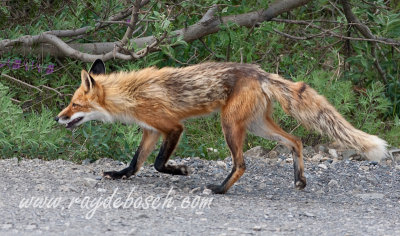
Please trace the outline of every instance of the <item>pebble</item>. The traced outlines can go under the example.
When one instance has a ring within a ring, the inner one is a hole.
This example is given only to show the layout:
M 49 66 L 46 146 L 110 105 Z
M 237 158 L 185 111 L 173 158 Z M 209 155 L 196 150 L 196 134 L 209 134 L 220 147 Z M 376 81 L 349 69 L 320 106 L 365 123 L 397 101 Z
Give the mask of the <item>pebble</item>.
M 275 151 L 271 151 L 268 153 L 268 157 L 271 159 L 276 159 L 278 157 L 278 153 Z
M 259 189 L 266 189 L 267 186 L 266 183 L 261 183 L 258 185 Z
M 202 193 L 205 195 L 210 195 L 212 192 L 212 190 L 205 188 L 207 189 L 204 189 Z
M 364 171 L 368 171 L 369 169 L 369 167 L 367 166 L 360 166 L 359 168 Z
M 343 157 L 343 159 L 351 159 L 349 158 L 355 155 L 357 155 L 357 151 L 354 149 L 347 149 L 349 150 L 345 150 L 341 152 L 341 154 Z
M 336 149 L 329 149 L 328 153 L 333 157 L 336 158 L 338 158 L 338 155 Z
M 244 153 L 244 156 L 254 158 L 265 158 L 263 157 L 267 156 L 268 152 L 267 150 L 260 146 L 256 146 L 256 147 L 250 149 Z
M 324 164 L 319 164 L 318 167 L 319 167 L 326 170 L 327 169 L 329 168 Z
M 96 176 L 95 179 L 99 181 L 100 179 L 101 181 L 103 177 L 101 176 Z
M 197 187 L 191 190 L 190 191 L 191 194 L 198 192 L 201 190 L 201 187 Z
M 305 212 L 301 213 L 301 215 L 309 217 L 314 217 L 316 216 L 312 213 L 308 212 Z
M 318 145 L 318 151 L 323 152 L 321 153 L 325 153 L 329 150 L 328 149 L 325 145 Z
M 293 163 L 293 158 L 287 158 L 285 159 L 286 163 Z
M 84 183 L 83 181 L 84 185 L 87 185 L 85 186 L 93 188 L 97 185 L 98 181 L 95 179 L 91 178 L 84 178 Z
M 355 196 L 360 198 L 364 200 L 382 199 L 383 199 L 385 195 L 381 193 L 363 193 L 361 194 L 356 194 Z
M 102 193 L 108 192 L 107 191 L 107 190 L 103 188 L 99 188 L 98 187 L 97 192 Z
M 338 187 L 338 182 L 337 181 L 332 179 L 331 181 L 330 179 L 330 182 L 328 184 L 329 187 Z
M 224 169 L 228 168 L 227 167 L 226 163 L 222 161 L 218 161 L 216 162 L 217 166 L 218 166 Z
M 91 159 L 86 158 L 88 159 L 86 159 L 82 161 L 82 165 L 89 165 L 91 161 L 89 160 Z
M 323 157 L 323 155 L 318 153 L 319 154 L 317 154 L 312 157 L 312 161 L 319 162 Z
M 327 161 L 331 161 L 333 160 L 329 157 L 325 156 L 321 158 L 320 161 L 323 162 Z

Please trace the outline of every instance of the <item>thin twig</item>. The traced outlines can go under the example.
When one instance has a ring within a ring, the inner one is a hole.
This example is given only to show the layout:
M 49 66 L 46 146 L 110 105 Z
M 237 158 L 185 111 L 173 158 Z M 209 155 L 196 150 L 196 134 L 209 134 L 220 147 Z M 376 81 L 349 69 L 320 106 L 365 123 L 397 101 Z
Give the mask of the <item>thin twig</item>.
M 10 98 L 10 100 L 17 103 L 21 103 L 22 102 L 18 100 L 13 98 Z
M 38 90 L 39 92 L 43 92 L 42 90 L 35 86 L 34 86 L 22 81 L 15 78 L 6 74 L 2 73 L 1 75 L 4 77 L 5 77 L 21 84 L 30 88 Z
M 56 93 L 61 97 L 63 97 L 63 94 L 56 90 L 56 89 L 49 87 L 45 85 L 42 85 L 40 86 L 46 89 L 50 90 Z
M 358 41 L 364 41 L 375 42 L 389 45 L 393 45 L 400 46 L 400 41 L 395 40 L 381 37 L 377 37 L 374 39 L 369 38 L 349 37 L 333 32 L 331 29 L 325 29 L 320 26 L 310 23 L 310 21 L 296 20 L 291 20 L 276 18 L 272 18 L 271 21 L 287 23 L 305 25 L 309 25 L 310 27 L 318 29 L 322 31 L 325 31 L 331 35 L 329 36 L 337 37 L 337 38 L 353 40 Z M 358 25 L 355 23 L 348 23 L 352 25 Z

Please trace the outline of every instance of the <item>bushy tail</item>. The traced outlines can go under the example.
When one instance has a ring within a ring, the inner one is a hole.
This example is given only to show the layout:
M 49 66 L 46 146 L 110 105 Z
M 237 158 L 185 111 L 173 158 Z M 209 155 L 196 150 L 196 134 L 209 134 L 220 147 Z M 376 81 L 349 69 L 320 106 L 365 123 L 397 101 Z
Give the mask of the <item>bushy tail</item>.
M 364 153 L 369 160 L 379 161 L 387 155 L 387 143 L 383 140 L 376 136 L 368 134 L 355 128 L 341 116 L 331 104 L 324 97 L 320 95 L 313 89 L 303 82 L 292 82 L 283 78 L 276 74 L 267 74 L 262 81 L 263 92 L 272 100 L 277 100 L 282 106 L 285 111 L 307 127 L 318 131 L 322 134 L 327 135 L 343 145 L 354 148 Z

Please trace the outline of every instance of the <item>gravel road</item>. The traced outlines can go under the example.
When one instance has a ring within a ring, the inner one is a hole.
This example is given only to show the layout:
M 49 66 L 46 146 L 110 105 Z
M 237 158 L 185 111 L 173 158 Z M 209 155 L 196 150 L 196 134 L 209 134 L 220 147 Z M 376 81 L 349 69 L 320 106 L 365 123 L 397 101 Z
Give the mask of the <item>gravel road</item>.
M 45 161 L 36 159 L 30 160 L 4 159 L 0 160 L 1 173 L 0 178 L 0 235 L 58 235 L 62 233 L 69 235 L 117 235 L 121 234 L 136 235 L 244 235 L 400 235 L 400 162 L 386 160 L 379 163 L 354 160 L 356 156 L 348 158 L 338 157 L 336 150 L 313 152 L 310 147 L 305 159 L 305 167 L 308 184 L 304 191 L 294 190 L 292 160 L 289 153 L 277 151 L 265 155 L 265 151 L 257 148 L 246 154 L 247 172 L 225 195 L 212 195 L 204 186 L 210 183 L 220 183 L 231 170 L 231 158 L 219 161 L 209 161 L 196 158 L 175 158 L 172 162 L 188 164 L 192 171 L 191 176 L 173 176 L 157 173 L 151 165 L 144 166 L 138 175 L 122 180 L 101 179 L 102 171 L 122 169 L 125 164 L 109 159 L 102 159 L 82 165 L 63 160 Z

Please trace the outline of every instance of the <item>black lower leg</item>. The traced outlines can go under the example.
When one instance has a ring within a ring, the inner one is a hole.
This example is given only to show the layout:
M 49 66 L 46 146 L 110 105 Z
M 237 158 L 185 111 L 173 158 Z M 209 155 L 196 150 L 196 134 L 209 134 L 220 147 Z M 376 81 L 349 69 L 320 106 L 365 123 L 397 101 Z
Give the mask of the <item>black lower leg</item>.
M 141 151 L 141 148 L 140 145 L 128 167 L 120 171 L 108 171 L 103 173 L 103 176 L 107 178 L 115 179 L 128 178 L 132 175 L 136 173 L 138 171 L 136 167 L 138 158 Z
M 299 155 L 296 151 L 293 150 L 292 152 L 293 158 L 294 176 L 294 183 L 296 188 L 299 189 L 304 189 L 306 186 L 306 179 L 304 176 L 303 163 L 298 163 L 301 161 Z
M 182 129 L 178 129 L 180 130 L 172 131 L 166 136 L 164 141 L 161 147 L 158 155 L 156 158 L 154 165 L 155 169 L 160 172 L 175 175 L 188 175 L 189 173 L 187 166 L 183 165 L 176 166 L 170 165 L 167 164 L 167 163 L 177 144 L 179 140 L 180 136 L 182 132 Z
M 220 185 L 214 184 L 210 184 L 206 186 L 208 189 L 212 190 L 213 193 L 222 194 L 226 193 L 227 189 L 227 184 L 232 177 L 235 172 L 236 172 L 236 168 L 234 166 L 232 170 L 230 173 L 226 178 Z

